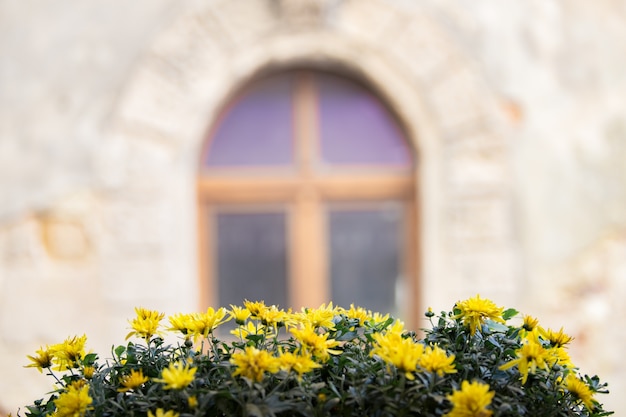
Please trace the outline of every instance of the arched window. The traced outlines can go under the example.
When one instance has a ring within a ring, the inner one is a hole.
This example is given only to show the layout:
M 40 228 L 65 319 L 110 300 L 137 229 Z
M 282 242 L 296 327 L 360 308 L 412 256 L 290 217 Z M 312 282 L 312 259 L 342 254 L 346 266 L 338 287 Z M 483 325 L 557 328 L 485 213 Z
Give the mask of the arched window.
M 334 73 L 306 70 L 293 70 L 260 77 L 251 82 L 227 103 L 208 135 L 202 157 L 198 183 L 200 223 L 201 300 L 204 305 L 225 306 L 242 303 L 243 299 L 260 300 L 285 307 L 317 306 L 328 301 L 347 307 L 353 303 L 374 311 L 412 314 L 416 296 L 416 229 L 414 153 L 398 121 L 378 96 L 364 84 Z

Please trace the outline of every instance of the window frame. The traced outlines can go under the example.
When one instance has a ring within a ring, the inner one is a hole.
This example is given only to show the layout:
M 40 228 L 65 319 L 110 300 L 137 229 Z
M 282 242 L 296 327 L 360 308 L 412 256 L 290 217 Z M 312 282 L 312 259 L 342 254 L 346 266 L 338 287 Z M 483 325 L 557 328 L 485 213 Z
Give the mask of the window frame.
M 198 222 L 199 300 L 201 310 L 217 304 L 217 275 L 211 259 L 216 250 L 214 216 L 216 209 L 232 206 L 247 207 L 282 206 L 287 214 L 288 278 L 288 305 L 296 311 L 305 306 L 314 307 L 330 301 L 330 281 L 326 245 L 327 235 L 326 203 L 377 203 L 390 200 L 401 203 L 404 208 L 404 231 L 400 270 L 408 296 L 405 304 L 400 300 L 403 320 L 411 327 L 415 327 L 420 310 L 418 236 L 419 215 L 417 205 L 417 165 L 414 157 L 409 169 L 380 166 L 356 165 L 318 170 L 315 165 L 320 152 L 317 126 L 316 97 L 312 79 L 317 69 L 297 70 L 298 79 L 294 94 L 294 163 L 292 167 L 204 167 L 203 162 L 219 117 L 205 139 L 197 181 Z M 245 86 L 234 98 L 226 102 L 223 111 L 231 107 L 247 91 Z M 378 100 L 389 109 L 387 103 L 374 89 L 367 87 Z M 406 130 L 397 124 L 407 138 Z

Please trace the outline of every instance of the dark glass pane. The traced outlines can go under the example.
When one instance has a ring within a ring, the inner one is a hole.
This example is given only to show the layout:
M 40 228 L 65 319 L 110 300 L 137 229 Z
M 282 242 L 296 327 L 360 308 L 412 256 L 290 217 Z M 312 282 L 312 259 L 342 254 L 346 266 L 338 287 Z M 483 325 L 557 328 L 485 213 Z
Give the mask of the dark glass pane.
M 241 305 L 244 300 L 259 301 L 263 300 L 268 304 L 277 304 L 284 307 L 287 301 L 287 273 L 286 228 L 284 213 L 218 213 L 217 218 L 217 265 L 219 284 L 219 305 L 227 308 L 230 304 Z
M 400 249 L 401 245 L 400 230 L 401 212 L 398 206 L 388 208 L 361 210 L 331 210 L 329 214 L 330 258 L 332 299 L 336 304 L 347 307 L 352 303 L 377 312 L 397 314 L 397 304 L 395 295 L 401 260 Z
M 292 96 L 294 77 L 287 74 L 264 79 L 256 83 L 249 89 L 225 111 L 211 140 L 205 163 L 208 166 L 265 166 L 288 165 L 293 161 L 293 129 Z
M 411 162 L 411 153 L 403 134 L 392 115 L 377 98 L 362 86 L 339 77 L 328 75 L 320 75 L 315 78 L 319 95 L 320 138 L 322 162 L 330 164 L 367 164 L 399 166 L 408 166 Z

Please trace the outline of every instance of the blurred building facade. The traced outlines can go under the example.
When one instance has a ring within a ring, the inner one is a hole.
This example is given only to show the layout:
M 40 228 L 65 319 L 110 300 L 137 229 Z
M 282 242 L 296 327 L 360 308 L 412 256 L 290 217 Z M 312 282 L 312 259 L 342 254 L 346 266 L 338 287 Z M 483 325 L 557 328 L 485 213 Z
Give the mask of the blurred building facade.
M 547 327 L 561 327 L 575 337 L 571 352 L 576 365 L 610 382 L 612 393 L 620 393 L 626 382 L 619 352 L 625 337 L 618 329 L 626 315 L 622 301 L 626 294 L 626 68 L 626 5 L 620 1 L 480 1 L 336 0 L 92 1 L 70 0 L 52 5 L 41 2 L 2 2 L 0 9 L 0 247 L 0 406 L 12 412 L 49 390 L 49 380 L 24 367 L 27 354 L 73 334 L 87 334 L 90 347 L 103 354 L 123 339 L 134 307 L 140 305 L 170 313 L 199 310 L 218 303 L 219 213 L 240 213 L 223 207 L 273 207 L 283 203 L 282 245 L 295 251 L 285 259 L 285 302 L 296 307 L 331 301 L 334 295 L 328 224 L 333 216 L 313 203 L 321 194 L 331 202 L 382 207 L 400 207 L 398 266 L 393 297 L 399 313 L 411 322 L 424 308 L 445 309 L 476 293 L 535 316 Z M 323 130 L 302 115 L 304 148 L 291 153 L 322 172 L 323 178 L 305 177 L 318 187 L 299 189 L 289 170 L 272 173 L 276 186 L 260 171 L 204 169 L 217 128 L 246 89 L 265 77 L 291 73 L 338 76 L 367 90 L 383 105 L 402 132 L 411 161 L 399 171 L 368 163 L 346 173 L 316 163 Z M 626 409 L 623 398 L 615 395 L 600 399 L 617 411 Z M 251 176 L 252 189 L 238 189 L 244 172 Z

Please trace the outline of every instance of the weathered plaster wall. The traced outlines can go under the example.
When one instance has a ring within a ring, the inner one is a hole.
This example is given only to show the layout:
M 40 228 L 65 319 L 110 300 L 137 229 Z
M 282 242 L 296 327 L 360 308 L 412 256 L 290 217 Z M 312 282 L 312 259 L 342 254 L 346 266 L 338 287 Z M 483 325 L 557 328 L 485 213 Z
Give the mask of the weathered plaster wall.
M 424 304 L 440 309 L 477 292 L 538 316 L 546 325 L 565 326 L 577 339 L 573 354 L 582 368 L 607 378 L 616 394 L 624 387 L 618 348 L 625 340 L 618 330 L 625 313 L 620 301 L 626 294 L 626 78 L 626 7 L 620 1 L 476 1 L 325 0 L 303 1 L 279 0 L 84 2 L 69 0 L 55 6 L 32 1 L 5 2 L 0 5 L 0 55 L 7 58 L 0 62 L 0 375 L 0 404 L 11 411 L 50 388 L 47 379 L 22 367 L 26 356 L 43 344 L 58 342 L 67 335 L 87 333 L 90 346 L 102 353 L 126 334 L 125 324 L 135 305 L 145 304 L 170 312 L 196 308 L 195 198 L 194 179 L 201 139 L 224 96 L 262 66 L 287 64 L 304 60 L 323 65 L 340 64 L 365 75 L 384 92 L 406 122 L 420 156 L 418 178 L 421 195 Z M 612 396 L 605 401 L 618 411 L 626 409 L 620 397 Z

